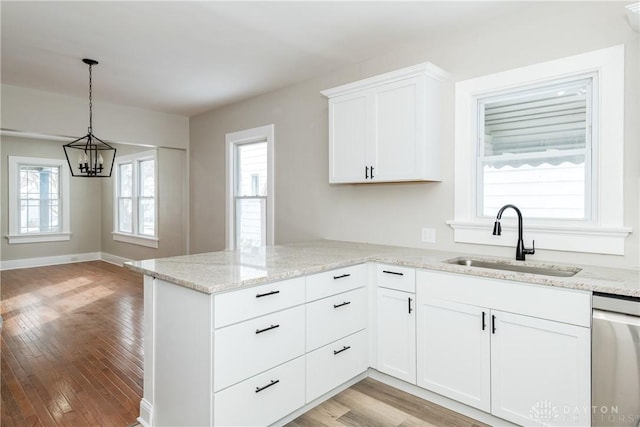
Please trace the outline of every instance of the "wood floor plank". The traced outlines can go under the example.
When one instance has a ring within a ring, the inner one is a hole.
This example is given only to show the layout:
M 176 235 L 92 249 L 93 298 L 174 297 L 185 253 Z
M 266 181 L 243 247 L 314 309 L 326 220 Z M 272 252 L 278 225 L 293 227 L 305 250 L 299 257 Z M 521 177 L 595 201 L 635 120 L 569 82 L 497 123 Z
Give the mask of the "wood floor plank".
M 142 390 L 143 366 L 143 292 L 141 275 L 111 264 L 97 261 L 82 263 L 4 271 L 0 272 L 1 311 L 3 320 L 0 349 L 1 367 L 1 398 L 0 425 L 5 426 L 129 426 L 137 419 Z

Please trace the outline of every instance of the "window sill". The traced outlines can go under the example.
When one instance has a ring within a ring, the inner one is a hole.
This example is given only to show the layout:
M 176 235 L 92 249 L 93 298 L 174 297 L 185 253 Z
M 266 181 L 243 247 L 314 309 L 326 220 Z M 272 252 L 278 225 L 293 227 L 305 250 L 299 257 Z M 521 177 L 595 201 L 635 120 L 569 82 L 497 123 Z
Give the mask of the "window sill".
M 157 249 L 159 244 L 159 239 L 154 237 L 149 237 L 137 235 L 128 234 L 116 232 L 112 232 L 113 240 L 116 241 L 138 245 Z
M 9 244 L 37 243 L 47 242 L 64 241 L 69 241 L 71 236 L 71 232 L 64 232 L 60 233 L 53 233 L 31 234 L 11 234 L 6 236 Z
M 587 225 L 535 224 L 525 223 L 524 230 L 525 246 L 530 247 L 534 239 L 536 249 L 545 249 L 563 251 L 618 255 L 624 255 L 624 246 L 626 237 L 633 231 L 629 227 L 612 227 Z M 454 242 L 504 246 L 514 246 L 517 240 L 517 224 L 503 219 L 502 224 L 502 236 L 492 236 L 493 220 L 483 221 L 446 221 L 454 230 Z

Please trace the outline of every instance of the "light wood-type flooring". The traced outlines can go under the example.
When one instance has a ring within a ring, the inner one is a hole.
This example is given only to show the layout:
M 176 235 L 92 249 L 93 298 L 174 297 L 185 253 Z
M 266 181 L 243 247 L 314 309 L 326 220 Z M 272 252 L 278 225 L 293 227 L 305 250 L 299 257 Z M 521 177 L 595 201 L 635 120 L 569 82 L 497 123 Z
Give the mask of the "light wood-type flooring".
M 1 400 L 0 423 L 1 427 L 26 426 L 92 426 L 125 427 L 134 423 L 138 415 L 142 389 L 143 350 L 142 343 L 143 297 L 142 276 L 120 267 L 98 261 L 0 272 L 1 313 L 4 320 L 1 336 Z M 291 422 L 288 427 L 345 426 L 453 426 L 468 427 L 484 425 L 471 419 L 373 380 L 365 379 Z
M 287 427 L 355 426 L 378 427 L 438 427 L 442 426 L 453 427 L 483 427 L 488 426 L 480 422 L 404 392 L 370 378 L 366 378 L 297 418 L 287 425 Z

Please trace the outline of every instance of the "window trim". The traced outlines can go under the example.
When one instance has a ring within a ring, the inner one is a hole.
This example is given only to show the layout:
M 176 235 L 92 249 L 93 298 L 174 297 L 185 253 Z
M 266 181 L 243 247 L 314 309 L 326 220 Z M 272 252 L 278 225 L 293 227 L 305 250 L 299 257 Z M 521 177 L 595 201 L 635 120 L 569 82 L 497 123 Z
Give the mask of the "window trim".
M 8 156 L 9 170 L 9 178 L 8 199 L 9 210 L 8 214 L 9 218 L 9 232 L 6 236 L 9 244 L 33 243 L 63 241 L 69 241 L 71 237 L 70 222 L 70 175 L 66 160 L 16 156 Z M 20 208 L 19 201 L 19 165 L 47 166 L 60 168 L 59 185 L 60 191 L 61 221 L 61 231 L 52 232 L 24 233 L 19 233 L 19 220 L 20 216 L 18 212 Z
M 157 151 L 156 149 L 117 157 L 114 162 L 115 178 L 113 182 L 113 226 L 112 237 L 114 241 L 133 244 L 153 248 L 158 248 L 159 244 L 158 229 L 159 225 L 158 206 L 158 168 Z M 138 234 L 138 213 L 139 195 L 140 191 L 139 186 L 139 163 L 146 160 L 154 160 L 154 182 L 155 188 L 154 205 L 155 215 L 154 232 L 153 236 Z M 119 217 L 118 212 L 119 207 L 118 200 L 120 180 L 119 171 L 119 165 L 128 163 L 132 163 L 132 177 L 133 181 L 132 196 L 132 232 L 130 233 L 119 231 L 118 222 Z
M 593 130 L 594 138 L 592 148 L 598 165 L 592 178 L 592 206 L 596 209 L 591 223 L 573 220 L 525 219 L 526 240 L 535 239 L 537 248 L 545 249 L 607 254 L 624 255 L 624 242 L 631 229 L 624 226 L 623 172 L 624 128 L 624 44 L 612 47 L 471 79 L 456 83 L 455 106 L 455 201 L 454 220 L 446 221 L 454 230 L 454 240 L 458 242 L 504 246 L 513 246 L 516 239 L 517 227 L 514 221 L 503 219 L 503 237 L 491 236 L 492 218 L 480 218 L 476 216 L 477 196 L 476 191 L 477 141 L 475 137 L 478 127 L 477 100 L 491 94 L 539 84 L 550 81 L 593 73 L 597 74 L 597 105 L 593 104 L 594 121 L 598 125 Z M 607 141 L 606 151 L 598 141 Z
M 275 210 L 274 177 L 274 125 L 272 124 L 245 130 L 225 134 L 226 156 L 226 207 L 225 230 L 226 250 L 235 250 L 235 192 L 236 146 L 249 143 L 266 141 L 267 145 L 267 178 L 266 235 L 266 245 L 270 246 L 274 244 L 274 228 L 275 221 L 274 214 Z

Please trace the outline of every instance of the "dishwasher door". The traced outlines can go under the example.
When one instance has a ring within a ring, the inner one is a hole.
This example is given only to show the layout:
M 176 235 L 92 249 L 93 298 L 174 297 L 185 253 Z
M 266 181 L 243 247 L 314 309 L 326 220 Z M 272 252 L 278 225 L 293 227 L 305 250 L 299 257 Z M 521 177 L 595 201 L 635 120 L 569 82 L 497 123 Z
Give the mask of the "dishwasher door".
M 593 314 L 592 337 L 592 427 L 636 427 L 640 425 L 640 317 L 619 313 L 594 309 Z

